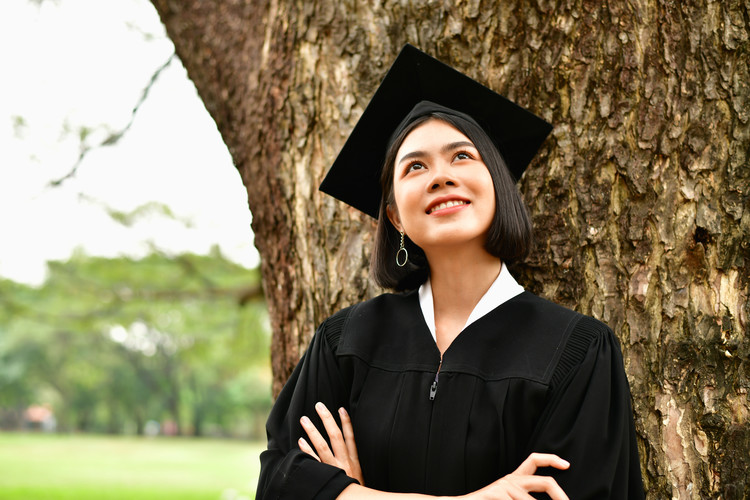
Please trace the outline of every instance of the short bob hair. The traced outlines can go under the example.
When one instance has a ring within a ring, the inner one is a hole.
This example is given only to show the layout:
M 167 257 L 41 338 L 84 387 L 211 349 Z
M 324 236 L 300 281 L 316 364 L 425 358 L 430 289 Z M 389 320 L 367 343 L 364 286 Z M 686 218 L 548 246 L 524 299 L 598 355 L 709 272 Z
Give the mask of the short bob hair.
M 408 252 L 408 261 L 404 267 L 396 266 L 396 255 L 400 242 L 400 234 L 389 220 L 386 209 L 394 204 L 393 181 L 396 156 L 399 148 L 405 139 L 415 128 L 432 119 L 444 121 L 465 135 L 476 147 L 492 178 L 495 194 L 496 212 L 488 233 L 485 247 L 488 252 L 508 264 L 521 260 L 529 253 L 533 240 L 531 222 L 515 182 L 495 144 L 481 127 L 472 118 L 437 111 L 420 116 L 409 123 L 393 138 L 387 151 L 381 177 L 382 196 L 370 269 L 372 278 L 381 287 L 398 291 L 415 290 L 428 279 L 430 266 L 423 251 L 405 236 L 405 246 Z

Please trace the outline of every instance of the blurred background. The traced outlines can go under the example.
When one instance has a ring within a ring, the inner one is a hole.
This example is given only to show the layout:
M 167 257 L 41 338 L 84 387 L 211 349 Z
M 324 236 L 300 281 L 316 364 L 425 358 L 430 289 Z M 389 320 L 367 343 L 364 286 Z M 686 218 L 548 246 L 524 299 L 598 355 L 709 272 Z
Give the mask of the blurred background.
M 4 0 L 0 4 L 0 52 L 3 70 L 0 98 L 0 498 L 252 498 L 257 478 L 257 455 L 264 443 L 263 425 L 271 404 L 269 355 L 270 334 L 253 243 L 245 189 L 220 136 L 179 61 L 152 5 L 146 0 Z

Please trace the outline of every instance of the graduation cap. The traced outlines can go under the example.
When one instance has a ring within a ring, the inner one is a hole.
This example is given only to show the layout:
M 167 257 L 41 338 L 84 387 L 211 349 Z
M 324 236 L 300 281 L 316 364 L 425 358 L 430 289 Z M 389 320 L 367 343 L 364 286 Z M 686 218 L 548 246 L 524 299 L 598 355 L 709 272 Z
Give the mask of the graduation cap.
M 387 150 L 394 132 L 417 105 L 426 101 L 469 115 L 478 123 L 495 143 L 514 177 L 519 178 L 553 127 L 547 122 L 465 75 L 407 43 L 395 60 L 330 169 L 319 189 L 377 219 L 382 195 L 380 177 Z

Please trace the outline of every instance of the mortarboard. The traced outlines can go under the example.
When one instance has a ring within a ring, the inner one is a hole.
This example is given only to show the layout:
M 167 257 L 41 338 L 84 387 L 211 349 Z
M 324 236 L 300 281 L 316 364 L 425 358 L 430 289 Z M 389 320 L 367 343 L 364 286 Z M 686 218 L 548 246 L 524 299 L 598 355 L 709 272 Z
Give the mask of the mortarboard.
M 320 186 L 320 190 L 352 206 L 377 219 L 381 197 L 380 175 L 392 134 L 420 102 L 427 101 L 468 115 L 478 123 L 495 143 L 514 177 L 519 178 L 553 127 L 542 119 L 474 80 L 412 46 L 407 44 L 401 51 L 381 83 Z

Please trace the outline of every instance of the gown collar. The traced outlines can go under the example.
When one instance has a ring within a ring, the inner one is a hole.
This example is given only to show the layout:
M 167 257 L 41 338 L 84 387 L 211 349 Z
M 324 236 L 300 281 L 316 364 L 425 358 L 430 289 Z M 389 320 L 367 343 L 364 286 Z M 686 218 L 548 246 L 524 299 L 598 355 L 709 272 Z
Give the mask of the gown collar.
M 507 269 L 504 263 L 502 263 L 501 270 L 497 277 L 476 305 L 466 321 L 462 331 L 471 324 L 507 301 L 523 292 L 524 288 L 519 285 Z M 433 298 L 430 280 L 429 279 L 420 287 L 418 291 L 420 307 L 425 321 L 434 340 L 436 340 L 436 330 L 434 316 L 434 307 Z

